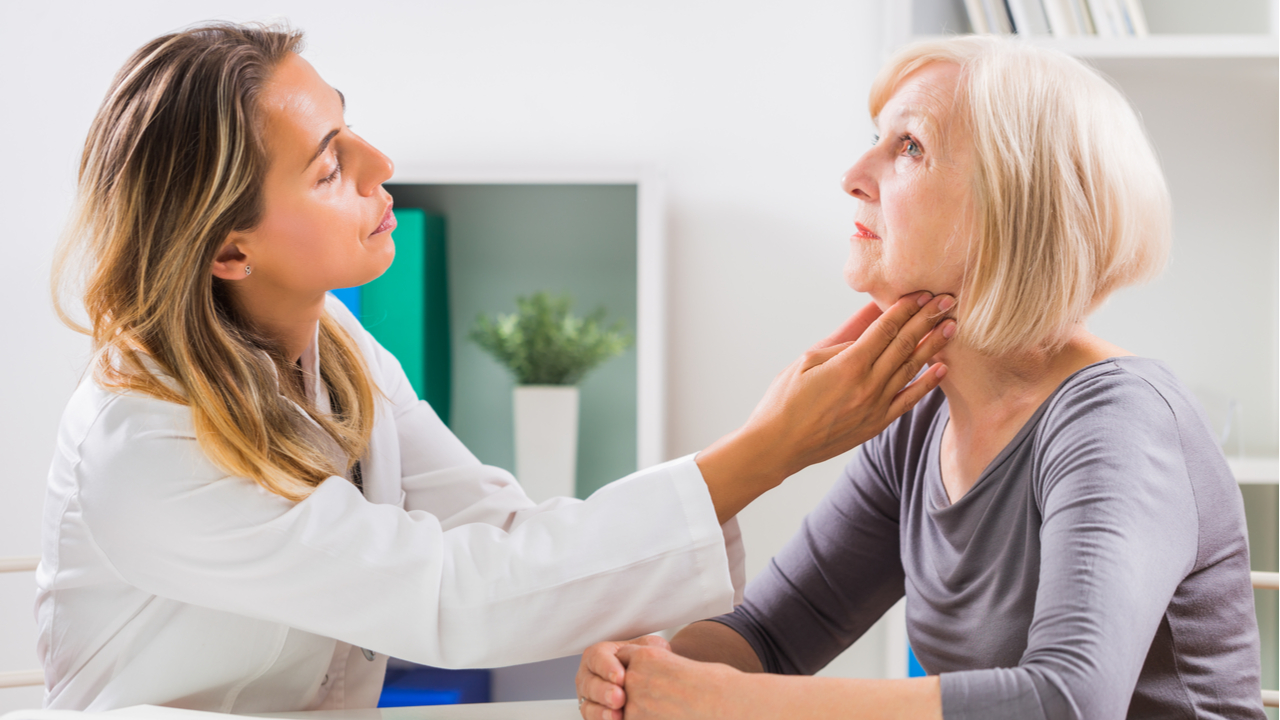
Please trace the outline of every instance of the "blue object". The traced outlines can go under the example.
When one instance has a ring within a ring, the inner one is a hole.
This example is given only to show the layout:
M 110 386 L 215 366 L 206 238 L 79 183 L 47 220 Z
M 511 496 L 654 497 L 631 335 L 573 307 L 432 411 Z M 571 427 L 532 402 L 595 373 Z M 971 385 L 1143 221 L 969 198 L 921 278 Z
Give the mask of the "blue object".
M 377 706 L 381 708 L 400 707 L 411 707 L 433 705 L 444 705 L 461 704 L 461 691 L 457 689 L 447 690 L 420 689 L 388 687 L 384 687 Z
M 908 677 L 926 677 L 927 673 L 917 659 L 912 649 L 908 645 Z
M 358 320 L 361 316 L 361 301 L 360 286 L 334 290 L 330 292 L 347 306 L 347 307 Z
M 388 667 L 378 707 L 403 707 L 433 705 L 484 703 L 491 702 L 491 674 L 489 670 L 450 670 L 413 665 L 406 667 Z

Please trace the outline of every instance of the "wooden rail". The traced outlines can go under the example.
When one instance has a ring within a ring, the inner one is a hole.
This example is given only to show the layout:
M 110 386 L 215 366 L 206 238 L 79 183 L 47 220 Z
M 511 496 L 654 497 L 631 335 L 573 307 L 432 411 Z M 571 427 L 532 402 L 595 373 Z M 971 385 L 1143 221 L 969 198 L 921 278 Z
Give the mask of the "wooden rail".
M 1251 573 L 1252 586 L 1256 589 L 1261 589 L 1280 590 L 1280 573 L 1272 572 L 1261 572 L 1255 571 Z
M 6 672 L 0 674 L 0 689 L 33 686 L 42 686 L 44 683 L 44 676 L 43 671 L 37 670 L 32 671 Z
M 33 686 L 42 686 L 44 682 L 43 670 L 30 670 L 32 671 L 0 672 L 0 689 Z M 37 556 L 12 556 L 10 557 L 0 557 L 0 573 L 23 572 L 35 571 L 41 557 Z
M 34 571 L 39 563 L 40 556 L 15 556 L 11 557 L 0 557 L 0 573 Z

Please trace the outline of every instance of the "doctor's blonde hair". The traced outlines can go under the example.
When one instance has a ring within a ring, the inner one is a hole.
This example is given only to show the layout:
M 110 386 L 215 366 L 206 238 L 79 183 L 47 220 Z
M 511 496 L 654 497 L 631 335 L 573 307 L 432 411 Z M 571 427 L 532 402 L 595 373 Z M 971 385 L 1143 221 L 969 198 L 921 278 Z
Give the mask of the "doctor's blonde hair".
M 1059 346 L 1115 289 L 1154 277 L 1164 267 L 1171 233 L 1170 197 L 1157 157 L 1135 112 L 1118 90 L 1082 62 L 1059 52 L 995 36 L 965 36 L 910 45 L 897 53 L 876 76 L 870 95 L 870 114 L 875 118 L 901 83 L 914 71 L 937 61 L 961 67 L 954 115 L 968 128 L 973 143 L 974 173 L 971 183 L 974 213 L 966 229 L 973 237 L 958 300 L 959 340 L 989 355 Z
M 92 124 L 81 159 L 76 206 L 56 256 L 53 277 L 54 304 L 63 322 L 92 337 L 96 355 L 92 371 L 99 384 L 118 391 L 134 392 L 190 406 L 198 444 L 213 462 L 232 475 L 250 478 L 269 491 L 293 500 L 304 498 L 325 478 L 347 472 L 368 446 L 374 418 L 374 389 L 360 352 L 347 332 L 327 314 L 319 323 L 320 373 L 331 394 L 333 414 L 319 413 L 304 394 L 301 370 L 236 312 L 221 281 L 211 274 L 215 254 L 233 230 L 251 230 L 263 215 L 262 183 L 269 162 L 257 100 L 278 62 L 301 49 L 302 33 L 273 26 L 210 24 L 159 37 L 135 52 L 116 76 Z M 349 459 L 343 467 L 317 443 L 314 420 Z M 77 323 L 67 311 L 64 298 L 81 292 L 89 327 Z

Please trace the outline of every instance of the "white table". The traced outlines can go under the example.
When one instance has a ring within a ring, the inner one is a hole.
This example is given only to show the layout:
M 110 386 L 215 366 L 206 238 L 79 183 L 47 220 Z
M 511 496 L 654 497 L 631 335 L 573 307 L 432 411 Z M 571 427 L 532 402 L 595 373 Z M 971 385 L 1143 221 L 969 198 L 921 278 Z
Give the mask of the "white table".
M 560 700 L 429 706 L 392 708 L 276 713 L 255 716 L 279 720 L 580 720 L 577 701 L 572 699 Z
M 278 720 L 581 720 L 576 699 L 561 700 L 371 709 L 275 713 L 242 716 L 151 706 L 138 706 L 101 713 L 87 713 L 76 711 L 35 709 L 14 711 L 3 716 L 0 720 L 89 720 L 100 717 L 104 720 L 225 720 L 243 717 L 257 717 Z

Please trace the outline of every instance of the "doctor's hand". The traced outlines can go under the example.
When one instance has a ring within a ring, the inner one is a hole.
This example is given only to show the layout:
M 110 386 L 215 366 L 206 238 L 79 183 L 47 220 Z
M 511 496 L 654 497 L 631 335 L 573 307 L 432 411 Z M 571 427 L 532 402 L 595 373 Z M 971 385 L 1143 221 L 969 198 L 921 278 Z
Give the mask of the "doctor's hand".
M 579 710 L 585 720 L 622 720 L 626 697 L 624 689 L 625 668 L 618 656 L 621 649 L 628 646 L 647 647 L 670 650 L 670 644 L 663 638 L 656 635 L 647 635 L 629 641 L 596 643 L 584 651 L 575 680 L 579 702 Z
M 922 292 L 905 296 L 882 313 L 873 302 L 851 317 L 840 329 L 808 351 L 778 375 L 745 424 L 697 455 L 696 459 L 722 524 L 756 498 L 802 468 L 841 454 L 876 435 L 940 384 L 948 368 L 936 364 L 912 382 L 918 372 L 955 335 L 956 323 L 944 315 L 955 305 L 953 297 Z
M 786 717 L 788 708 L 780 707 L 760 681 L 769 680 L 768 676 L 749 675 L 724 664 L 701 662 L 685 658 L 664 648 L 628 645 L 618 649 L 617 658 L 626 668 L 624 687 L 626 699 L 624 720 L 706 720 L 714 718 L 731 718 L 735 720 Z

